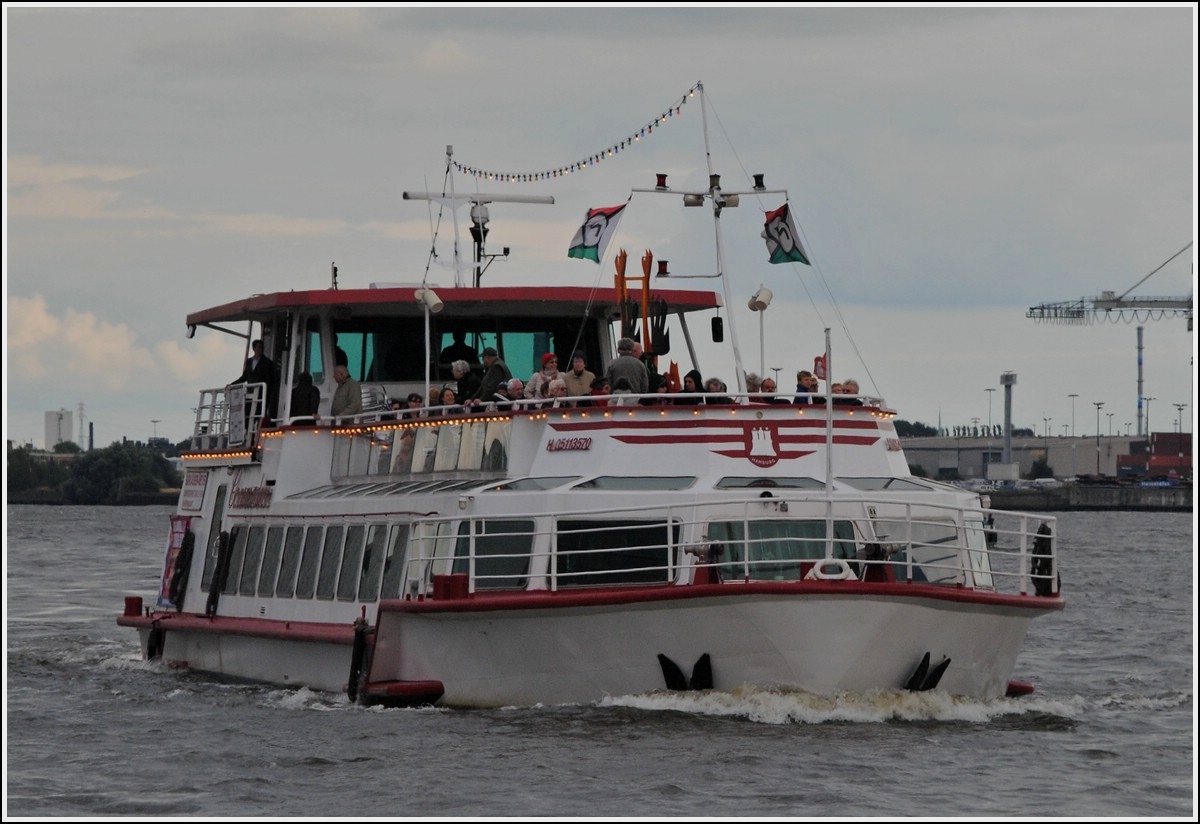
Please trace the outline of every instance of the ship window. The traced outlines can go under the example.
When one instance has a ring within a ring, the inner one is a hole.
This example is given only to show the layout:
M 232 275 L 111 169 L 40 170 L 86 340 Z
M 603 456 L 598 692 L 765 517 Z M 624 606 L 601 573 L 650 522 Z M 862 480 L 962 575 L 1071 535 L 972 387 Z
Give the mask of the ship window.
M 230 560 L 222 588 L 223 594 L 236 594 L 239 585 L 243 557 L 245 552 L 246 540 L 248 530 L 243 527 L 234 527 L 231 531 L 231 539 L 232 549 L 230 555 Z
M 267 538 L 258 584 L 258 595 L 266 597 L 272 596 L 274 592 L 278 575 L 282 550 L 284 530 L 283 526 L 273 526 L 268 529 Z
M 295 591 L 296 598 L 312 598 L 314 594 L 323 535 L 323 527 L 309 527 L 305 538 L 303 555 L 299 570 Z
M 929 491 L 929 487 L 917 482 L 902 478 L 875 477 L 844 478 L 840 477 L 835 480 L 863 491 L 889 490 L 894 491 Z
M 673 490 L 686 489 L 692 486 L 697 480 L 695 476 L 599 476 L 582 482 L 574 486 L 573 489 L 645 490 Z
M 394 599 L 399 597 L 399 588 L 403 577 L 405 550 L 409 529 L 408 524 L 399 524 L 392 527 L 391 538 L 383 567 L 383 574 L 382 587 L 380 595 L 380 599 Z
M 362 525 L 353 525 L 347 528 L 345 547 L 342 559 L 337 588 L 337 599 L 345 601 L 351 601 L 355 599 L 360 578 L 366 528 Z
M 548 490 L 578 479 L 581 476 L 550 476 L 546 477 L 535 477 L 519 479 L 488 487 L 480 491 L 516 491 L 539 490 Z
M 311 318 L 307 321 L 308 327 L 305 337 L 307 358 L 306 369 L 312 375 L 314 383 L 319 386 L 324 384 L 326 377 L 319 330 L 319 319 Z
M 678 545 L 679 525 L 658 521 L 573 521 L 559 520 L 555 569 L 558 586 L 610 584 L 665 583 L 673 576 L 674 548 Z
M 424 378 L 424 321 L 416 318 L 375 317 L 340 320 L 334 323 L 336 357 L 346 356 L 347 366 L 352 377 L 359 381 L 387 382 L 420 380 Z
M 892 545 L 894 550 L 890 557 L 895 566 L 897 578 L 907 577 L 908 558 L 911 553 L 913 564 L 913 580 L 941 583 L 958 583 L 958 567 L 959 537 L 957 525 L 949 521 L 891 521 L 880 519 L 873 522 L 876 535 L 879 541 Z
M 366 549 L 362 561 L 361 575 L 358 588 L 358 601 L 371 602 L 377 600 L 387 545 L 387 524 L 372 524 L 370 528 Z
M 334 589 L 339 566 L 344 528 L 340 526 L 331 526 L 326 529 L 324 545 L 317 581 L 316 597 L 320 599 L 332 599 L 334 595 Z
M 489 521 L 475 521 L 474 551 L 475 555 L 475 589 L 502 589 L 525 588 L 534 536 L 534 522 L 523 520 L 515 521 L 493 520 Z M 460 524 L 453 569 L 454 573 L 468 573 L 471 548 L 470 523 L 465 521 Z
M 254 595 L 257 576 L 262 557 L 265 534 L 265 529 L 261 526 L 250 527 L 246 548 L 240 583 L 239 593 L 243 595 Z
M 300 563 L 304 535 L 305 531 L 303 527 L 293 526 L 288 528 L 283 550 L 283 557 L 275 594 L 279 597 L 292 597 L 295 591 L 296 578 Z
M 714 488 L 725 489 L 736 489 L 747 488 L 751 489 L 768 488 L 793 488 L 824 489 L 824 484 L 820 481 L 810 477 L 791 477 L 765 476 L 755 477 L 727 476 L 718 481 Z
M 761 580 L 799 580 L 802 576 L 801 561 L 814 561 L 826 557 L 826 521 L 822 519 L 799 520 L 716 521 L 709 524 L 708 540 L 722 547 L 720 558 L 724 575 L 737 579 L 744 576 L 748 559 L 750 578 Z M 856 557 L 853 524 L 849 521 L 834 521 L 834 542 L 831 558 L 852 559 Z M 745 525 L 749 524 L 749 542 L 745 538 Z

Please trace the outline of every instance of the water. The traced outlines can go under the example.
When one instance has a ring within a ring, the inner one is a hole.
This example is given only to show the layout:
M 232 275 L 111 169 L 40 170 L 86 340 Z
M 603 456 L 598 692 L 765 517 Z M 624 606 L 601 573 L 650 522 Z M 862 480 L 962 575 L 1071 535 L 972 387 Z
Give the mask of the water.
M 1034 696 L 985 702 L 957 700 L 938 693 L 841 695 L 835 698 L 748 689 L 730 693 L 626 696 L 596 704 L 478 711 L 362 708 L 337 695 L 221 682 L 139 660 L 134 632 L 115 626 L 125 594 L 152 594 L 166 542 L 169 508 L 7 507 L 6 816 L 367 817 L 865 817 L 1195 817 L 1193 531 L 1189 513 L 1059 513 L 1066 611 L 1034 621 L 1014 676 L 1037 684 Z

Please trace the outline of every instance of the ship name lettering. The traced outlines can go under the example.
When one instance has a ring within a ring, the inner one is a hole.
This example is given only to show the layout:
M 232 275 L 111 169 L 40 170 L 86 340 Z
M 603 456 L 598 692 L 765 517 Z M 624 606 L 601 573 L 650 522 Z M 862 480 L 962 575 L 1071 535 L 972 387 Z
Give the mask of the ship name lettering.
M 547 442 L 546 451 L 590 450 L 592 443 L 592 438 L 588 437 L 572 437 L 566 438 L 551 439 Z

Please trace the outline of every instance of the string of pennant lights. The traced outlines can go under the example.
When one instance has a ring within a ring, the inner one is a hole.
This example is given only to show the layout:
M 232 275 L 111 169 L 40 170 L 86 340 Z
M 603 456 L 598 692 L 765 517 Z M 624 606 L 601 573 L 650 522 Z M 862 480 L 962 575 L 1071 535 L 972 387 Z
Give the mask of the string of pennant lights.
M 454 161 L 453 166 L 459 172 L 479 179 L 511 183 L 545 181 L 559 178 L 597 165 L 602 161 L 638 144 L 643 139 L 654 134 L 655 128 L 661 128 L 669 119 L 681 115 L 683 107 L 702 87 L 702 83 L 698 82 L 675 104 L 621 141 L 614 143 L 602 151 L 570 164 L 537 172 L 501 172 L 485 170 Z

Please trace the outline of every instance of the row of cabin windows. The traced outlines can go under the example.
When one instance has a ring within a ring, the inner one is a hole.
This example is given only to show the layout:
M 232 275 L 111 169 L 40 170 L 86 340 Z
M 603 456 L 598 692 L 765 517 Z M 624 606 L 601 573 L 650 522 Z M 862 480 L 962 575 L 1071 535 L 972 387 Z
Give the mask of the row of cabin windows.
M 371 602 L 399 597 L 408 524 L 375 524 L 318 526 L 237 526 L 231 532 L 230 561 L 222 592 L 250 596 Z M 559 520 L 557 524 L 557 548 L 551 573 L 559 586 L 653 584 L 671 581 L 679 558 L 680 524 L 676 522 Z M 748 563 L 752 579 L 799 579 L 802 569 L 800 562 L 826 558 L 825 520 L 788 520 L 750 521 L 748 540 L 744 521 L 715 521 L 708 525 L 709 540 L 722 547 L 719 558 L 728 573 L 737 576 Z M 473 538 L 475 589 L 525 589 L 537 532 L 534 520 L 461 521 L 454 545 L 453 573 L 470 573 Z M 855 558 L 854 530 L 850 521 L 834 522 L 832 558 Z M 204 563 L 203 587 L 209 589 L 217 561 L 211 552 Z
M 356 524 L 348 526 L 236 526 L 230 532 L 230 559 L 222 590 L 226 594 L 272 597 L 370 602 L 398 597 L 403 567 L 402 561 L 409 530 L 407 524 Z M 202 583 L 205 589 L 210 588 L 217 564 L 214 552 L 206 557 Z

